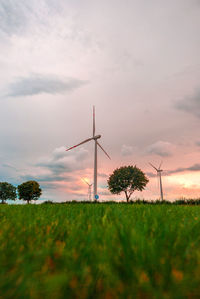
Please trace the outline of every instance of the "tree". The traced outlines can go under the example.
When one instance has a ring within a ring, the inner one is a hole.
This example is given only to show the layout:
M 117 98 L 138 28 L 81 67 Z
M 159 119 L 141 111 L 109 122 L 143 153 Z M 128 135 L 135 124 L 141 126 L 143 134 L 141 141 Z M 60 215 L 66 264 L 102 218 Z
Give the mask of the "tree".
M 6 182 L 0 182 L 0 199 L 2 204 L 5 203 L 6 200 L 15 200 L 17 196 L 16 193 L 16 187 L 13 186 L 13 185 Z
M 114 194 L 119 194 L 123 191 L 125 193 L 127 202 L 129 202 L 131 196 L 134 191 L 142 191 L 145 187 L 147 184 L 149 180 L 148 179 L 142 171 L 138 167 L 134 166 L 122 166 L 124 167 L 117 168 L 109 178 L 108 181 L 108 187 L 111 193 Z
M 19 199 L 22 200 L 20 199 L 27 201 L 28 205 L 29 204 L 31 200 L 38 200 L 42 193 L 42 191 L 38 182 L 34 181 L 27 181 L 18 186 L 18 191 Z

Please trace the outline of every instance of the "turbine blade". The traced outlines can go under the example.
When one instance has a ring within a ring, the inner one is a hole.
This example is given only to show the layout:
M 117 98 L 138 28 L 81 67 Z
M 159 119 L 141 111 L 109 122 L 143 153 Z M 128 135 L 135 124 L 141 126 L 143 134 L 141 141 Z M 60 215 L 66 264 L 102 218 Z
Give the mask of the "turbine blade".
M 160 168 L 162 165 L 163 161 L 161 161 L 161 162 L 158 169 L 160 170 Z
M 93 106 L 93 138 L 95 135 L 95 106 Z
M 82 181 L 83 181 L 89 186 L 91 185 L 83 178 Z
M 68 151 L 79 146 L 92 140 L 94 139 L 92 138 L 88 138 L 90 139 L 87 139 L 80 143 L 74 146 L 67 149 L 65 150 Z
M 153 165 L 149 162 L 150 165 L 157 171 L 159 170 Z
M 98 145 L 109 159 L 111 160 L 111 159 L 109 155 L 107 153 L 99 143 L 98 141 L 97 143 Z

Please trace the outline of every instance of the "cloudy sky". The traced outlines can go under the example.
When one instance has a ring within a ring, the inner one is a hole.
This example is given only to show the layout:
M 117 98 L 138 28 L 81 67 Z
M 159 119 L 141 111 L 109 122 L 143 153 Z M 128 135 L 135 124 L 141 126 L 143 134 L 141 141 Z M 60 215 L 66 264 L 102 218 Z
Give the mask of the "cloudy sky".
M 150 181 L 145 192 L 134 194 L 143 198 L 158 198 L 158 183 L 153 170 L 147 162 L 157 165 L 163 160 L 163 182 L 166 199 L 181 197 L 196 197 L 200 196 L 200 59 L 200 0 L 171 0 L 167 1 L 153 0 L 103 0 L 99 1 L 95 0 L 1 0 L 0 5 L 0 174 L 0 181 L 8 181 L 16 185 L 30 179 L 37 179 L 43 188 L 42 200 L 53 200 L 57 201 L 87 198 L 87 187 L 80 179 L 84 177 L 93 182 L 93 142 L 68 153 L 64 149 L 92 136 L 92 106 L 96 105 L 97 133 L 102 134 L 101 143 L 112 158 L 111 162 L 102 152 L 99 152 L 99 191 L 101 199 L 122 198 L 110 196 L 106 188 L 108 176 L 117 167 L 129 164 L 139 166 L 148 176 Z

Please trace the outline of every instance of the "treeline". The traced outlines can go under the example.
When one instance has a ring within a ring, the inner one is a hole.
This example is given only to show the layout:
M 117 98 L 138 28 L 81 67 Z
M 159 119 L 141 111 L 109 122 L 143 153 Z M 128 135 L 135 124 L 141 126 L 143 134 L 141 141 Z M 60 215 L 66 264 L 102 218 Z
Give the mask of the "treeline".
M 58 204 L 107 204 L 111 205 L 111 204 L 115 205 L 120 204 L 126 204 L 124 205 L 130 204 L 128 205 L 137 204 L 158 205 L 200 205 L 200 199 L 180 199 L 172 201 L 162 200 L 164 201 L 156 200 L 142 200 L 138 199 L 136 200 L 132 200 L 127 203 L 128 202 L 118 201 L 106 201 L 102 202 L 96 201 L 74 201 L 76 200 L 70 201 L 60 202 L 46 201 L 45 201 L 41 204 L 50 204 L 48 205 L 55 204 L 53 205 Z
M 34 181 L 28 181 L 21 184 L 16 187 L 11 184 L 7 182 L 0 182 L 0 199 L 2 204 L 6 203 L 7 200 L 15 200 L 17 199 L 27 201 L 28 205 L 29 204 L 31 200 L 36 200 L 41 196 L 42 192 L 42 191 L 38 182 Z

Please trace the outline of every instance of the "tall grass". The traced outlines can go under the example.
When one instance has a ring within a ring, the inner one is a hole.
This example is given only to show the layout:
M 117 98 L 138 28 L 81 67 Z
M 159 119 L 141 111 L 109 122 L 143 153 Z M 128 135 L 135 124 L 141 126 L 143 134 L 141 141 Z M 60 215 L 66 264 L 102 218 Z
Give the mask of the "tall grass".
M 86 204 L 62 205 L 0 206 L 0 298 L 93 298 L 200 298 L 200 206 L 155 205 L 144 205 L 140 204 L 130 205 L 119 204 L 115 205 L 104 204 L 98 205 Z

